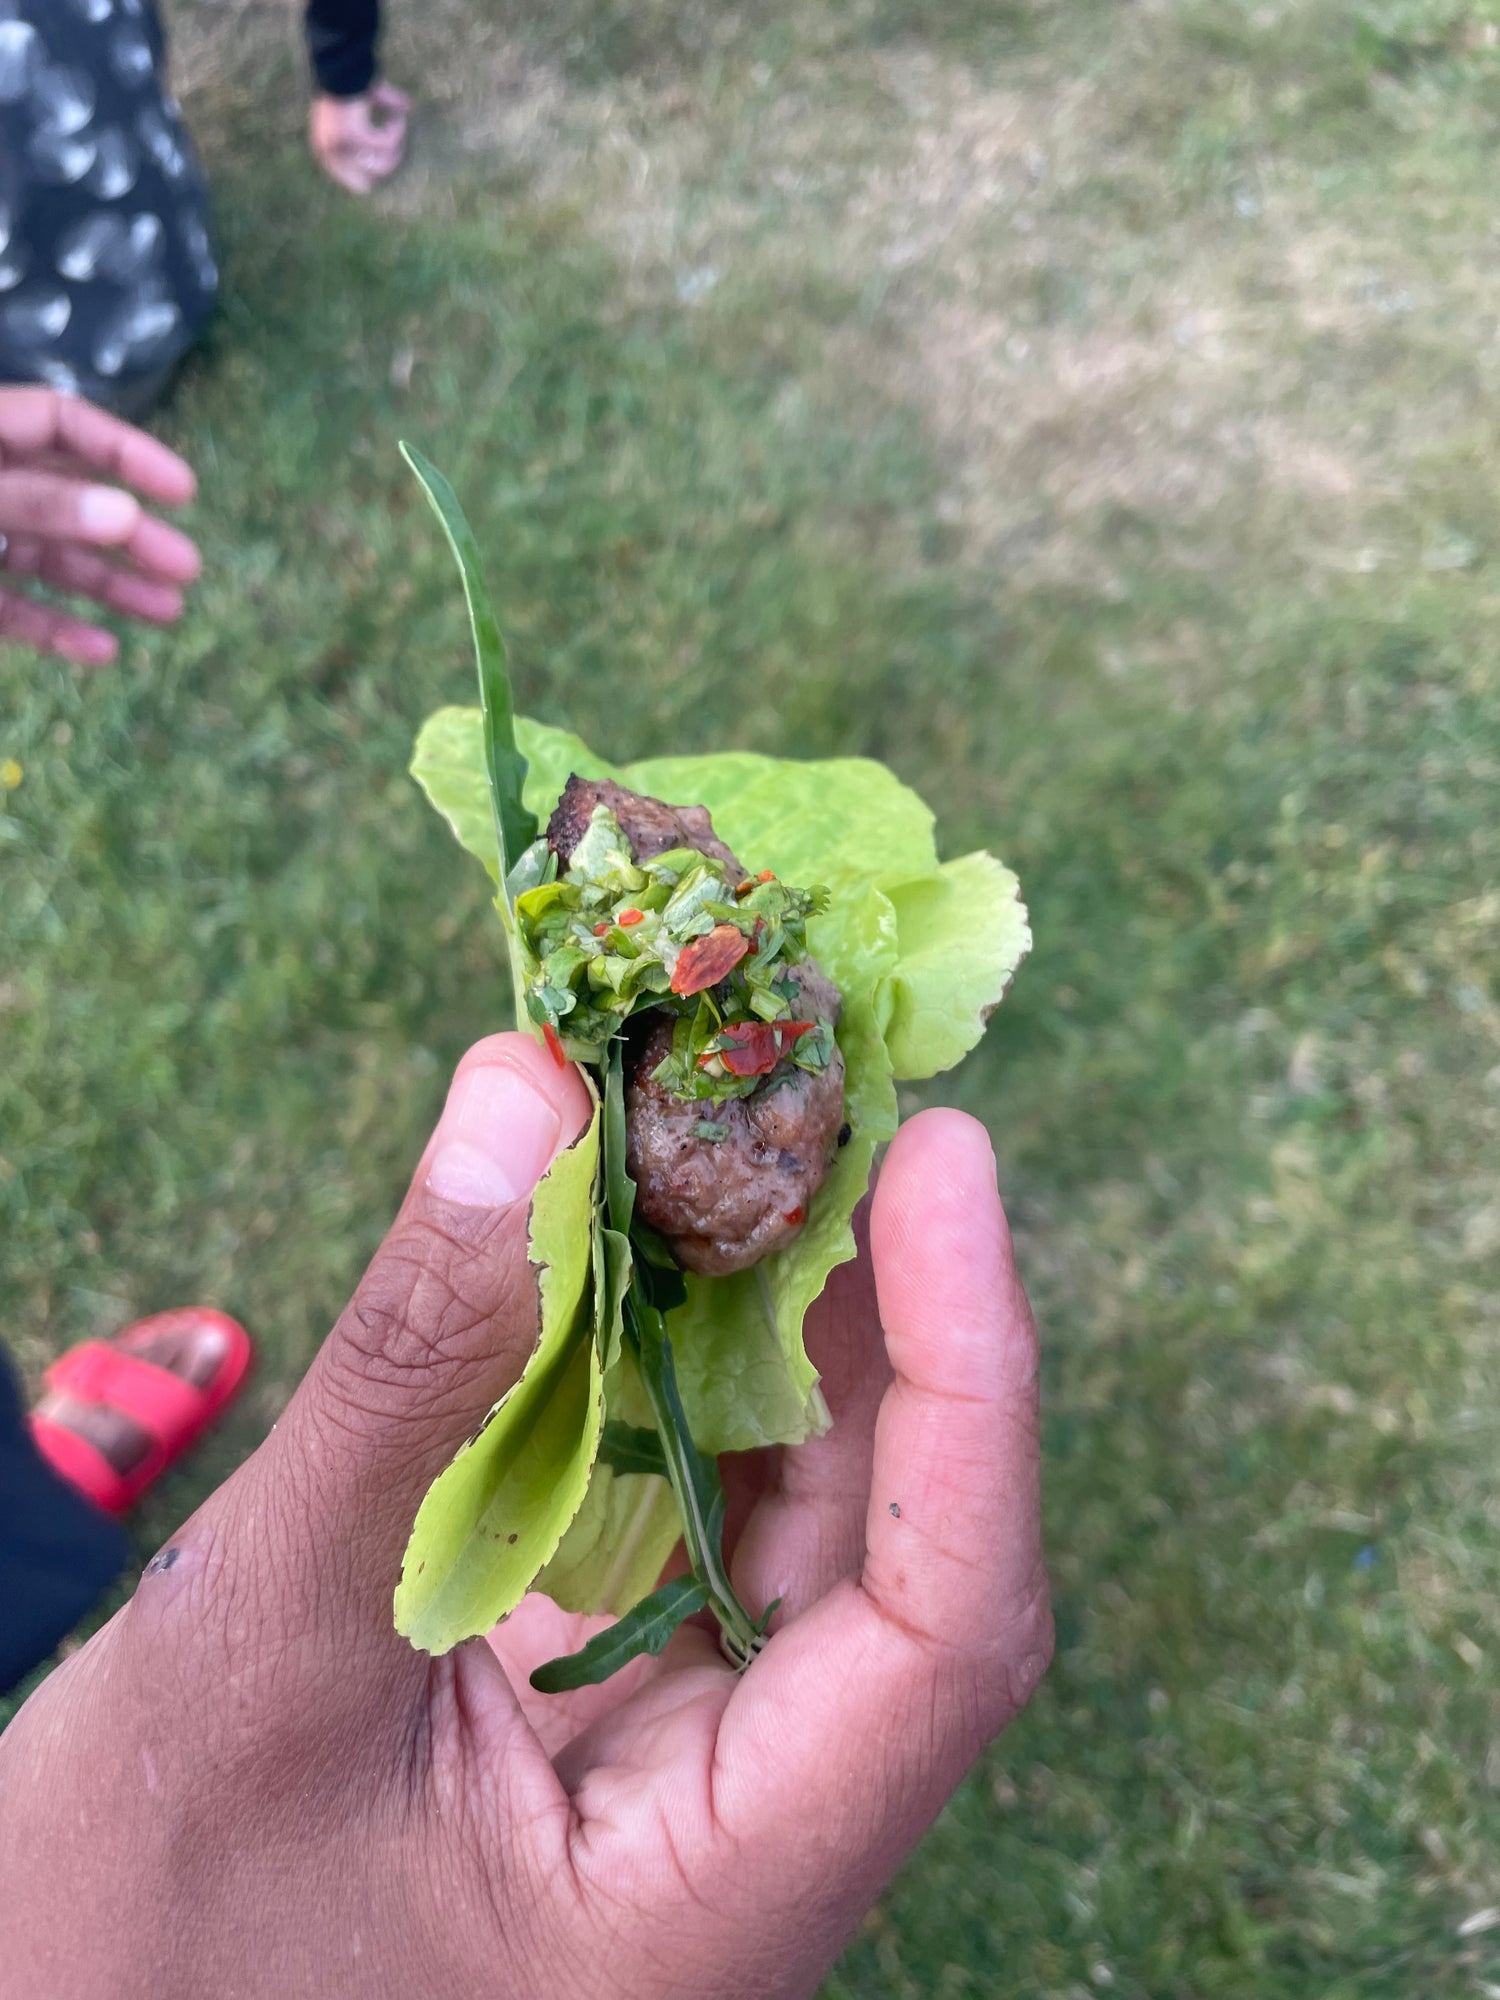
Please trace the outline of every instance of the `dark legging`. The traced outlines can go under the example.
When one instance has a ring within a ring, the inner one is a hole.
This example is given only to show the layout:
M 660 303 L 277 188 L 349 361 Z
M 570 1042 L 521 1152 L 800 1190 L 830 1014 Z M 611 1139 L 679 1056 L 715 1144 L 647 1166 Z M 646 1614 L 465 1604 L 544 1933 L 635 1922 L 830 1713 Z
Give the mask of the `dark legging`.
M 58 1477 L 36 1451 L 27 1425 L 18 1380 L 0 1349 L 0 1694 L 15 1686 L 52 1651 L 127 1565 L 131 1550 L 122 1529 Z

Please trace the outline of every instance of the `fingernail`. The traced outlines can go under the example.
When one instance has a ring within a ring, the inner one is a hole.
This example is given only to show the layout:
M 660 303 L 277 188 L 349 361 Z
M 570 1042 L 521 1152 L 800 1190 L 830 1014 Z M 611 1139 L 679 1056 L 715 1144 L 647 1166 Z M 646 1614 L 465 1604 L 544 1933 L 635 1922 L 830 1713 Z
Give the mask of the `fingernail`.
M 558 1111 L 520 1072 L 504 1063 L 471 1069 L 454 1083 L 435 1136 L 435 1148 L 427 1176 L 428 1189 L 441 1199 L 476 1208 L 504 1207 L 532 1191 L 554 1156 L 561 1129 Z
M 127 493 L 110 487 L 94 486 L 85 489 L 79 499 L 79 518 L 81 526 L 87 533 L 101 537 L 125 535 L 134 524 L 139 514 L 139 504 Z

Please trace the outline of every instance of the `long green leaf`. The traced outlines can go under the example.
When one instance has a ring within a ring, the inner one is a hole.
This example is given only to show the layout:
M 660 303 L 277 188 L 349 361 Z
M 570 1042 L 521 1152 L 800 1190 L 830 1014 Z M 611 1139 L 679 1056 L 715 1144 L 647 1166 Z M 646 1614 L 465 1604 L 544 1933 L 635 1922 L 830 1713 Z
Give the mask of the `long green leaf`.
M 528 765 L 516 745 L 514 709 L 504 642 L 484 581 L 480 553 L 473 531 L 450 484 L 418 449 L 402 441 L 400 449 L 423 488 L 443 528 L 462 577 L 473 636 L 484 725 L 485 760 L 500 852 L 502 885 L 524 850 L 538 837 L 538 819 L 524 806 L 523 791 Z
M 606 1225 L 600 1211 L 596 1208 L 592 1221 L 595 1286 L 594 1313 L 595 1337 L 601 1368 L 607 1372 L 614 1366 L 619 1354 L 623 1329 L 624 1305 L 631 1281 L 632 1261 L 629 1238 Z
M 580 1651 L 550 1661 L 533 1671 L 530 1684 L 540 1693 L 554 1694 L 607 1680 L 631 1659 L 643 1654 L 658 1656 L 685 1620 L 707 1605 L 706 1588 L 695 1575 L 685 1575 L 669 1581 L 588 1642 Z
M 623 1045 L 618 1035 L 609 1044 L 603 1102 L 602 1155 L 610 1224 L 616 1230 L 628 1235 L 633 1220 L 636 1190 L 626 1164 L 626 1121 L 623 1070 Z
M 684 1539 L 694 1574 L 704 1582 L 710 1605 L 732 1647 L 746 1660 L 756 1648 L 755 1625 L 735 1593 L 723 1559 L 722 1537 L 726 1501 L 716 1458 L 700 1450 L 693 1439 L 678 1391 L 671 1342 L 663 1315 L 648 1303 L 634 1282 L 626 1309 L 642 1383 L 651 1404 L 667 1472 L 682 1515 Z

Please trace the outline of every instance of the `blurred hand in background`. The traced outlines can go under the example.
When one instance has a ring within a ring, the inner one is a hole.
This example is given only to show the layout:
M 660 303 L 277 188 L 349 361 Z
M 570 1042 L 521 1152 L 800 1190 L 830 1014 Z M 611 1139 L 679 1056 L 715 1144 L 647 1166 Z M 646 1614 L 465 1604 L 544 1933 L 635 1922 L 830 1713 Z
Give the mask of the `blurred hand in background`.
M 193 541 L 149 511 L 142 501 L 175 507 L 193 498 L 196 476 L 181 458 L 145 433 L 83 401 L 38 387 L 0 387 L 0 637 L 89 667 L 107 664 L 119 650 L 114 634 L 38 597 L 23 585 L 36 583 L 154 625 L 171 623 L 182 613 L 184 588 L 199 574 L 200 558 Z

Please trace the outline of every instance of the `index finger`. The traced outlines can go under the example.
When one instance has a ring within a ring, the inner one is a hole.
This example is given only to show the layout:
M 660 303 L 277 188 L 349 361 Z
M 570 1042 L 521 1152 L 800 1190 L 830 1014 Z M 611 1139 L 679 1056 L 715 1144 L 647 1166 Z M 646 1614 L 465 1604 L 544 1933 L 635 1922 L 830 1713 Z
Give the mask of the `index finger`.
M 983 1128 L 961 1114 L 934 1110 L 910 1122 L 892 1144 L 875 1198 L 870 1234 L 880 1311 L 893 1377 L 878 1417 L 863 1570 L 778 1634 L 735 1692 L 720 1728 L 715 1807 L 742 1840 L 775 1823 L 778 1851 L 795 1875 L 836 1865 L 845 1883 L 865 1869 L 872 1885 L 917 1838 L 981 1747 L 1025 1703 L 1050 1658 L 1051 1626 L 1041 1535 L 1036 1339 L 996 1187 L 993 1155 Z
M 107 473 L 148 498 L 170 505 L 190 501 L 196 490 L 196 476 L 184 460 L 154 438 L 93 405 L 47 388 L 8 389 L 0 397 L 0 452 L 7 463 L 48 452 L 62 453 L 86 467 Z

